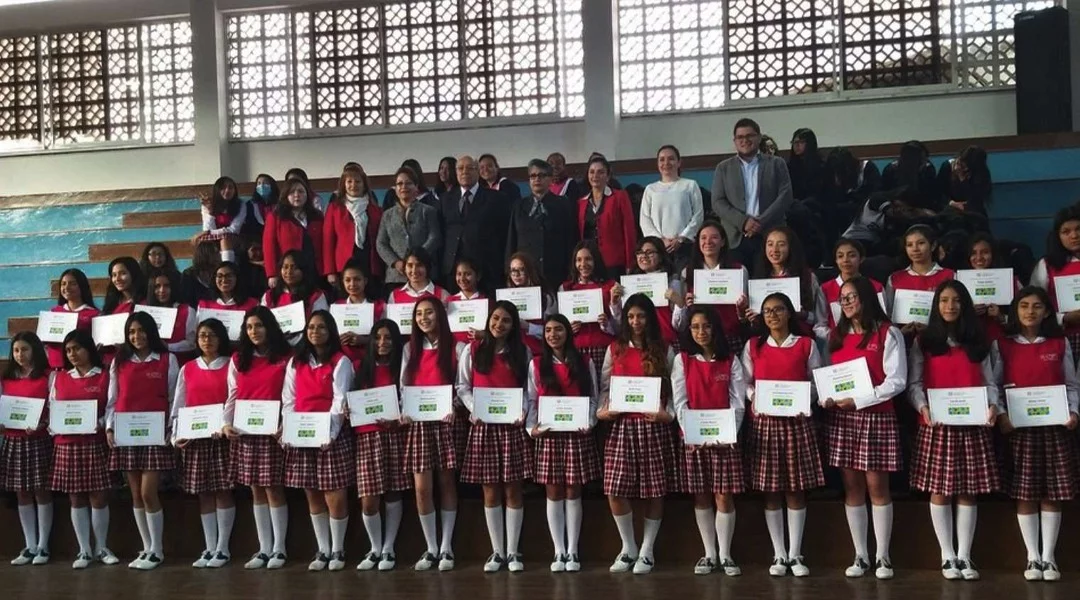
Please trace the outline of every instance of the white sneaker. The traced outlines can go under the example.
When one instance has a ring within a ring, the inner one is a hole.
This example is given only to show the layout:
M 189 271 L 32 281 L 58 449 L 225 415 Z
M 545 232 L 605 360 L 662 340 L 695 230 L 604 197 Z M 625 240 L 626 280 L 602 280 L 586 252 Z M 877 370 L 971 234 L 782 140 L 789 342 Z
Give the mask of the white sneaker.
M 954 581 L 962 578 L 962 576 L 957 559 L 948 559 L 943 561 L 941 568 L 942 576 L 947 580 Z
M 1024 571 L 1024 578 L 1028 581 L 1041 581 L 1043 578 L 1043 572 L 1041 563 L 1037 560 L 1032 561 L 1028 561 Z
M 637 558 L 636 557 L 632 557 L 626 554 L 620 554 L 609 568 L 609 572 L 614 573 L 624 573 L 630 571 L 635 566 Z
M 260 552 L 253 555 L 251 559 L 244 564 L 244 569 L 250 570 L 261 569 L 267 567 L 270 557 L 266 554 Z
M 444 552 L 440 555 L 439 564 L 439 571 L 450 571 L 454 569 L 456 563 L 455 556 L 450 552 Z
M 974 562 L 969 559 L 965 560 L 960 559 L 958 562 L 957 566 L 960 570 L 963 579 L 967 581 L 976 581 L 980 579 L 980 575 Z
M 25 548 L 9 563 L 13 566 L 21 566 L 31 564 L 36 554 L 28 548 Z
M 875 575 L 878 580 L 886 580 L 894 578 L 894 571 L 889 558 L 879 558 L 876 563 Z
M 1045 581 L 1059 581 L 1061 577 L 1060 571 L 1054 562 L 1042 562 L 1042 579 Z
M 566 572 L 566 563 L 568 559 L 566 555 L 556 554 L 553 559 L 550 565 L 550 571 L 554 573 Z
M 192 563 L 192 567 L 201 569 L 208 567 L 209 561 L 213 558 L 213 554 L 208 550 L 204 550 L 204 551 L 197 560 Z
M 788 565 L 793 575 L 798 578 L 810 576 L 810 569 L 805 565 L 803 556 L 797 556 L 791 558 L 788 563 Z
M 780 577 L 786 576 L 788 570 L 787 561 L 784 557 L 776 556 L 773 560 L 769 568 L 769 576 Z
M 147 559 L 149 553 L 145 552 L 141 552 L 132 562 L 128 563 L 128 568 L 139 569 L 141 564 Z
M 860 578 L 864 576 L 866 572 L 870 567 L 869 565 L 863 557 L 856 557 L 854 563 L 845 570 L 845 576 L 849 578 Z
M 50 559 L 50 555 L 47 549 L 39 549 L 38 551 L 32 560 L 32 564 L 38 566 L 47 564 Z
M 696 564 L 694 568 L 694 575 L 707 575 L 712 573 L 716 570 L 716 565 L 714 559 L 707 557 L 702 557 Z
M 525 568 L 520 554 L 509 554 L 507 558 L 507 567 L 509 572 L 517 573 L 522 572 L 526 569 Z
M 652 557 L 639 556 L 633 567 L 633 573 L 638 575 L 645 574 L 649 574 L 653 570 L 654 564 Z
M 90 566 L 92 559 L 91 555 L 87 554 L 79 554 L 76 558 L 72 565 L 72 569 L 84 569 Z
M 728 557 L 728 558 L 721 559 L 719 567 L 721 568 L 726 576 L 733 577 L 741 576 L 742 572 L 740 567 L 736 564 L 732 558 Z
M 228 564 L 231 559 L 231 556 L 222 552 L 217 552 L 208 562 L 206 566 L 209 568 L 220 568 Z
M 327 555 L 321 552 L 317 552 L 313 559 L 308 566 L 308 571 L 320 571 L 325 570 L 330 559 Z
M 579 555 L 575 554 L 569 554 L 565 556 L 565 568 L 566 572 L 579 572 L 581 569 L 581 564 L 580 560 Z
M 497 553 L 493 553 L 487 560 L 483 567 L 484 573 L 492 573 L 497 572 L 502 569 L 502 568 L 505 563 L 505 559 Z
M 369 571 L 375 569 L 378 565 L 380 561 L 380 555 L 373 551 L 368 553 L 358 565 L 356 570 L 363 571 Z
M 135 569 L 147 571 L 155 569 L 163 562 L 163 557 L 155 553 L 151 552 L 146 554 L 144 559 L 143 559 L 134 567 Z
M 425 552 L 415 564 L 414 566 L 414 570 L 419 571 L 426 571 L 431 569 L 435 565 L 437 558 L 429 552 Z
M 281 569 L 286 564 L 287 556 L 284 552 L 277 552 L 272 555 L 267 563 L 266 568 L 272 570 Z
M 345 565 L 345 553 L 341 550 L 336 552 L 332 552 L 328 565 L 328 570 L 333 571 L 339 571 L 344 569 Z
M 120 562 L 117 556 L 108 548 L 103 548 L 96 554 L 96 560 L 105 565 L 116 565 Z
M 378 571 L 389 571 L 395 569 L 396 565 L 396 557 L 394 553 L 387 552 L 382 554 L 378 564 Z

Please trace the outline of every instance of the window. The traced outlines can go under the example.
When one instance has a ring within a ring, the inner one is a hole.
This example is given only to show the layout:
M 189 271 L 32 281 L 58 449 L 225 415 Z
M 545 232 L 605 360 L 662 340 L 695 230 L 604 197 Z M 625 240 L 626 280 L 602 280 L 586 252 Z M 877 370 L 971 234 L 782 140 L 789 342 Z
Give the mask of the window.
M 39 56 L 39 39 L 35 37 L 0 39 L 0 148 L 25 146 L 32 147 L 41 143 L 42 112 L 41 97 L 41 74 Z
M 1002 2 L 990 0 L 953 0 L 957 14 L 958 30 L 954 33 L 958 43 L 956 50 L 962 67 L 958 73 L 961 85 L 973 88 L 1015 85 L 1013 19 L 1017 13 L 1051 7 L 1056 3 L 1048 0 Z

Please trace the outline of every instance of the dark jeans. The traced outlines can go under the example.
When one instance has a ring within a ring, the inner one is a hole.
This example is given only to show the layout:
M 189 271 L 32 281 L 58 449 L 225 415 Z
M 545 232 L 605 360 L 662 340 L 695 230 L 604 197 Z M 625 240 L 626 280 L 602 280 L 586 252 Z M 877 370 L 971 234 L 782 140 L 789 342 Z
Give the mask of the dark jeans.
M 764 239 L 761 232 L 751 237 L 743 237 L 738 246 L 732 249 L 736 259 L 751 272 L 754 267 L 764 248 Z

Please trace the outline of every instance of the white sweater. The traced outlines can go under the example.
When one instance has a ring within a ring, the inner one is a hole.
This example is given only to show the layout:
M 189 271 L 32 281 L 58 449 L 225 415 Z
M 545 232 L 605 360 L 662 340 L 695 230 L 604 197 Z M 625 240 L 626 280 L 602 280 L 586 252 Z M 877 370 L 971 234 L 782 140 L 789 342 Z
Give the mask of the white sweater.
M 640 225 L 644 236 L 655 236 L 663 238 L 678 237 L 693 241 L 703 221 L 703 205 L 700 189 L 695 181 L 685 178 L 681 178 L 671 183 L 660 181 L 649 184 L 645 189 L 640 210 Z

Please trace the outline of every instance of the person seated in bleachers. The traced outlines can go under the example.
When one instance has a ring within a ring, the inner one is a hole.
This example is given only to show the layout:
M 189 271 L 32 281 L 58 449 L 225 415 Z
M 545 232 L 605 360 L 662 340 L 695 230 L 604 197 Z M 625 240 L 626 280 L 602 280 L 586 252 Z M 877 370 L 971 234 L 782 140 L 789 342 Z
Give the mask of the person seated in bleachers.
M 948 206 L 957 211 L 965 213 L 973 213 L 985 216 L 991 200 L 993 182 L 987 163 L 987 152 L 979 146 L 968 146 L 957 157 L 944 162 L 938 172 L 938 184 L 943 193 Z
M 762 153 L 772 156 L 776 156 L 779 152 L 777 143 L 772 137 L 764 134 L 761 135 L 759 147 Z
M 935 169 L 929 159 L 929 151 L 923 143 L 915 140 L 903 143 L 898 158 L 886 166 L 882 174 L 882 190 L 891 190 L 905 186 L 914 192 L 907 203 L 912 206 L 937 212 L 942 208 L 941 191 L 937 184 Z
M 822 212 L 825 237 L 829 245 L 835 244 L 845 229 L 856 217 L 865 205 L 871 194 L 877 191 L 880 185 L 881 175 L 876 165 L 871 161 L 857 159 L 848 148 L 839 147 L 829 151 L 824 164 L 824 186 L 817 200 Z
M 205 241 L 213 241 L 219 244 L 222 260 L 229 261 L 235 260 L 234 248 L 238 245 L 238 237 L 248 217 L 248 205 L 239 198 L 236 182 L 230 177 L 224 176 L 215 181 L 210 195 L 200 195 L 202 231 L 193 236 L 191 244 L 196 245 Z
M 816 135 L 812 129 L 806 128 L 799 128 L 794 132 L 791 142 L 791 151 L 788 157 L 787 162 L 793 197 L 796 201 L 814 199 L 820 195 L 825 184 L 825 164 L 821 156 Z
M 213 300 L 215 296 L 215 275 L 217 268 L 221 261 L 217 246 L 212 242 L 203 242 L 195 247 L 192 259 L 192 265 L 183 271 L 181 281 L 181 291 L 178 297 L 183 303 L 196 308 L 201 300 Z
M 180 272 L 168 246 L 161 242 L 150 242 L 144 248 L 139 265 L 143 273 L 149 273 L 163 270 Z

